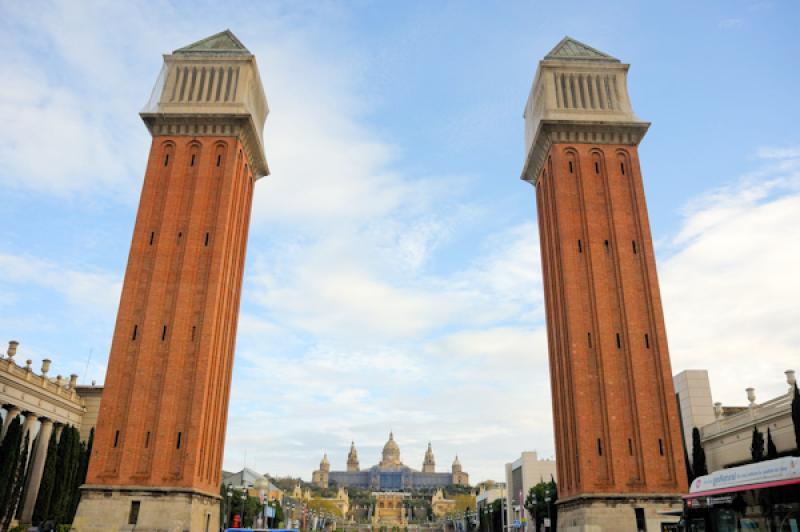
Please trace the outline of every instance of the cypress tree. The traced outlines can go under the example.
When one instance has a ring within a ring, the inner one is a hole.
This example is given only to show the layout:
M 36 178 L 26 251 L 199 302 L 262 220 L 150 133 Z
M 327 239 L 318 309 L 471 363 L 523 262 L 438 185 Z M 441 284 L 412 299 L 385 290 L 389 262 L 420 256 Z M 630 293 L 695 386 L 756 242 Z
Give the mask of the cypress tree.
M 69 427 L 64 429 L 59 446 L 59 451 L 56 469 L 56 489 L 51 506 L 51 514 L 54 521 L 59 524 L 65 524 L 69 522 L 74 481 L 77 472 L 80 450 L 79 433 L 75 427 Z
M 56 437 L 56 430 L 52 431 L 48 445 L 46 458 L 39 490 L 34 508 L 32 520 L 37 525 L 42 522 L 50 516 L 49 510 L 55 485 L 55 481 L 57 454 L 58 443 Z
M 5 515 L 10 502 L 14 486 L 14 481 L 15 473 L 18 465 L 20 450 L 21 452 L 22 427 L 19 415 L 12 420 L 9 426 L 6 434 L 0 446 L 0 453 L 3 457 L 3 461 L 0 465 L 0 515 Z
M 763 434 L 758 431 L 757 427 L 754 427 L 751 445 L 751 455 L 753 463 L 762 461 L 764 458 L 764 441 Z
M 770 430 L 768 427 L 767 438 L 767 453 L 766 458 L 769 460 L 778 458 L 778 452 L 776 447 L 771 436 Z
M 689 460 L 688 452 L 684 444 L 684 455 L 685 465 L 688 482 L 690 485 L 696 477 L 694 475 L 692 466 Z
M 26 476 L 28 452 L 30 441 L 30 431 L 25 434 L 24 442 L 19 454 L 16 467 L 12 473 L 12 477 L 10 480 L 9 500 L 2 510 L 2 526 L 1 530 L 5 531 L 9 529 L 11 521 L 14 516 L 23 488 Z
M 702 446 L 699 429 L 694 426 L 692 433 L 692 467 L 695 478 L 709 474 L 708 473 L 705 453 Z
M 793 399 L 791 405 L 791 409 L 796 445 L 796 454 L 800 452 L 800 389 L 799 391 L 796 381 L 794 387 Z
M 80 444 L 80 458 L 77 473 L 73 485 L 73 489 L 70 510 L 68 517 L 71 523 L 74 518 L 80 498 L 80 488 L 85 482 L 88 469 L 88 465 L 92 450 L 94 434 L 94 428 L 92 428 L 87 441 Z

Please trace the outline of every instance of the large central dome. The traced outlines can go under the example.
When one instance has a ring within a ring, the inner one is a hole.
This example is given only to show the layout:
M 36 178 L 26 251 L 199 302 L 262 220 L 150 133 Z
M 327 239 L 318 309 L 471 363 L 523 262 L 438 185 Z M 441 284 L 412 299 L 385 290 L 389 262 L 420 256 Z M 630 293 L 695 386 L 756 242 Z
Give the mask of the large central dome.
M 399 447 L 393 438 L 393 433 L 390 432 L 389 439 L 383 449 L 382 460 L 380 464 L 381 467 L 398 466 L 402 465 L 400 458 L 400 451 Z

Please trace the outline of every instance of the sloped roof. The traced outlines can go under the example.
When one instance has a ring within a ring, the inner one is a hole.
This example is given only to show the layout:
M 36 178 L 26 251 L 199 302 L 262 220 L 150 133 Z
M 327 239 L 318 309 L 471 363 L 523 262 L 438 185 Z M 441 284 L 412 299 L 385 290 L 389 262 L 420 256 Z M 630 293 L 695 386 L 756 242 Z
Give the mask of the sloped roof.
M 250 54 L 249 51 L 229 29 L 227 29 L 221 32 L 205 38 L 182 48 L 177 49 L 172 53 L 189 54 Z
M 264 476 L 249 468 L 245 468 L 238 472 L 228 474 L 227 476 L 223 474 L 223 484 L 231 484 L 235 487 L 239 488 L 240 487 L 250 486 L 254 485 L 255 481 Z
M 545 59 L 564 60 L 584 60 L 597 61 L 620 62 L 619 60 L 609 55 L 576 40 L 566 35 L 545 57 Z

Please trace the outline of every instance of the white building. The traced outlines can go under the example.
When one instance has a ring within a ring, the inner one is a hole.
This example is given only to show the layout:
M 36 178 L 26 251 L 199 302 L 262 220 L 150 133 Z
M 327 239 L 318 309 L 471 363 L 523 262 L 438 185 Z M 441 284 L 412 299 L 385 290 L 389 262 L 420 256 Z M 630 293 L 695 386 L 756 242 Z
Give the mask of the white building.
M 745 388 L 748 406 L 724 406 L 719 402 L 712 402 L 708 372 L 704 370 L 686 370 L 673 377 L 676 393 L 678 397 L 682 427 L 688 456 L 692 458 L 692 429 L 696 426 L 699 430 L 709 472 L 749 462 L 751 458 L 750 446 L 754 427 L 764 434 L 766 452 L 766 440 L 768 428 L 779 454 L 788 453 L 796 449 L 791 411 L 791 407 L 796 373 L 792 370 L 786 371 L 787 392 L 761 403 L 757 402 L 755 388 Z
M 551 459 L 539 459 L 536 451 L 532 452 L 523 452 L 518 459 L 511 463 L 507 463 L 505 467 L 506 482 L 509 499 L 506 509 L 507 523 L 511 524 L 516 520 L 521 520 L 525 516 L 524 509 L 524 503 L 530 488 L 543 481 L 557 480 L 556 471 L 556 461 Z

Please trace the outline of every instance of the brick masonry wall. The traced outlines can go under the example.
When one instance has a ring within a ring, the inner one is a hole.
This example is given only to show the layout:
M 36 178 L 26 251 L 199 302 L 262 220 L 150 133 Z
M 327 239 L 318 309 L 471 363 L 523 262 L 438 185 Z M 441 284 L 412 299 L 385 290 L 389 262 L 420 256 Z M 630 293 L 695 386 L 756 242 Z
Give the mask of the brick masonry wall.
M 110 356 L 87 483 L 94 485 L 188 487 L 216 494 L 219 487 L 240 295 L 254 181 L 240 143 L 236 137 L 155 136 L 152 143 L 135 226 Z
M 537 205 L 543 270 L 560 498 L 589 493 L 677 493 L 686 491 L 686 479 L 663 315 L 653 249 L 636 146 L 625 145 L 557 144 L 553 144 L 537 184 Z

